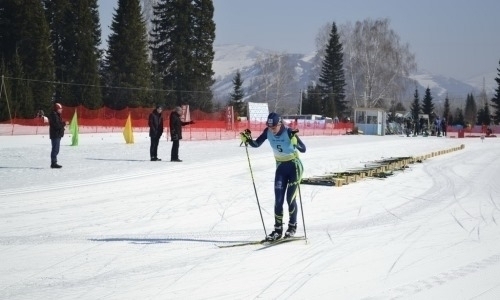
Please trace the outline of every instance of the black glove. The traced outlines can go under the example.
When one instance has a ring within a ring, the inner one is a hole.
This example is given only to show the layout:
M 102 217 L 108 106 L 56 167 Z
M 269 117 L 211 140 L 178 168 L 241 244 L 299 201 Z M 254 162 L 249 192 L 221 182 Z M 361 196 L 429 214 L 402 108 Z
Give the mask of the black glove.
M 190 124 L 195 124 L 195 122 L 191 120 L 189 123 Z
M 299 129 L 294 129 L 290 132 L 292 132 L 292 136 L 296 135 L 299 131 Z

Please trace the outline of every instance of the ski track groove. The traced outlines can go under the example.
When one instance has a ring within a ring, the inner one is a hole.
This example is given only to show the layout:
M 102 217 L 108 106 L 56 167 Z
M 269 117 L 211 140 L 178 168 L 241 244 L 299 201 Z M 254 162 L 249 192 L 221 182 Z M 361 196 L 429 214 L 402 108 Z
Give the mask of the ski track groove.
M 65 190 L 80 187 L 92 186 L 141 178 L 158 175 L 162 175 L 172 173 L 173 169 L 165 167 L 165 169 L 150 171 L 139 171 L 138 173 L 116 174 L 103 177 L 99 177 L 95 179 L 89 179 L 82 181 L 75 181 L 53 184 L 47 187 L 41 186 L 33 186 L 21 188 L 8 189 L 0 192 L 0 196 L 8 196 L 41 192 L 59 190 Z M 202 167 L 206 167 L 214 164 L 219 166 L 223 160 L 224 165 L 229 165 L 241 161 L 241 158 L 237 157 L 233 157 L 228 159 L 221 159 L 202 162 L 195 165 L 186 163 L 182 166 L 184 170 L 188 169 L 195 170 Z
M 367 233 L 357 231 L 366 228 L 370 229 L 401 222 L 409 222 L 416 213 L 426 209 L 430 211 L 427 221 L 442 213 L 450 214 L 469 236 L 476 234 L 480 240 L 480 228 L 483 223 L 487 225 L 486 219 L 481 210 L 481 203 L 478 203 L 478 217 L 459 201 L 472 192 L 471 187 L 466 185 L 467 179 L 454 169 L 449 167 L 460 161 L 458 152 L 447 164 L 434 165 L 425 163 L 417 166 L 428 173 L 442 171 L 443 175 L 435 177 L 433 183 L 426 191 L 422 191 L 422 198 L 415 197 L 398 206 L 391 208 L 383 207 L 384 212 L 357 219 L 350 219 L 349 223 L 339 222 L 328 226 L 326 232 L 327 239 L 321 239 L 318 229 L 325 228 L 318 226 L 308 227 L 309 239 L 315 241 L 301 248 L 293 243 L 281 245 L 267 251 L 269 255 L 277 255 L 281 247 L 295 247 L 299 248 L 292 259 L 271 276 L 277 278 L 261 288 L 255 298 L 265 298 L 279 289 L 282 293 L 277 299 L 285 299 L 295 296 L 305 286 L 323 272 L 330 269 L 336 262 L 364 251 L 364 249 L 352 247 L 357 251 L 340 251 L 356 242 L 357 237 Z M 239 237 L 246 238 L 257 235 L 262 230 L 228 230 L 214 231 L 217 226 L 228 221 L 228 209 L 245 199 L 230 194 L 231 199 L 224 204 L 211 193 L 204 200 L 205 205 L 213 203 L 219 218 L 210 228 L 209 232 L 179 232 L 166 235 L 146 233 L 138 234 L 105 234 L 98 237 L 85 234 L 78 234 L 50 236 L 34 235 L 17 241 L 15 236 L 0 237 L 0 244 L 34 244 L 67 241 L 86 243 L 90 241 L 96 244 L 35 273 L 20 282 L 30 284 L 34 282 L 33 277 L 74 257 L 110 242 L 127 243 L 135 245 L 132 251 L 124 252 L 100 262 L 101 266 L 96 271 L 95 282 L 108 278 L 113 278 L 113 273 L 119 273 L 118 267 L 107 269 L 121 259 L 137 256 L 153 243 L 165 243 L 167 247 L 176 245 L 189 244 L 201 249 L 212 250 L 211 254 L 205 256 L 205 260 L 214 261 L 227 254 L 213 250 L 212 242 L 230 243 L 229 237 L 235 240 Z M 381 296 L 390 296 L 394 299 L 410 296 L 468 275 L 499 262 L 500 254 L 495 254 L 483 259 L 402 285 L 383 292 Z M 167 169 L 106 177 L 104 181 L 100 179 L 91 180 L 75 185 L 71 182 L 61 186 L 37 187 L 0 192 L 0 196 L 7 195 L 16 195 L 76 187 L 91 186 L 168 174 L 176 171 L 172 167 Z M 406 224 L 405 229 L 388 239 L 395 242 L 410 239 L 408 246 L 403 249 L 395 259 L 386 275 L 395 274 L 416 263 L 416 259 L 403 267 L 397 268 L 402 259 L 414 244 L 431 230 L 425 221 L 410 230 Z M 158 202 L 148 207 L 147 201 L 136 205 L 142 209 L 126 214 L 127 220 L 140 219 L 152 220 L 162 212 L 168 219 L 170 210 L 177 207 L 186 208 L 185 200 L 197 202 L 197 199 L 179 199 L 175 202 L 158 206 Z M 182 265 L 176 265 L 175 277 L 153 296 L 157 296 L 166 290 L 173 289 L 173 294 L 181 296 L 188 293 L 176 285 L 196 270 L 201 265 L 200 261 L 184 269 Z M 242 163 L 241 159 L 232 157 L 228 160 L 220 160 L 192 165 L 185 164 L 194 171 L 201 166 L 222 172 L 219 168 L 224 168 L 229 163 Z M 124 209 L 105 214 L 107 218 L 103 220 L 96 216 L 88 221 L 107 223 L 123 217 Z M 322 256 L 320 244 L 331 243 L 331 251 L 338 251 L 339 255 L 326 258 Z M 78 265 L 73 260 L 73 265 L 49 276 L 58 276 L 69 272 L 86 263 Z M 491 186 L 489 201 L 493 211 L 500 211 L 491 193 L 497 187 Z M 466 178 L 478 178 L 489 168 L 477 169 Z M 477 224 L 468 231 L 459 220 L 469 222 L 477 219 Z M 244 257 L 245 252 L 251 254 L 254 247 L 248 249 L 228 250 Z M 221 274 L 226 271 L 238 269 L 239 263 L 228 267 L 222 267 L 217 269 Z M 98 287 L 94 286 L 77 297 L 85 299 Z M 300 272 L 288 276 L 287 270 L 294 267 L 295 262 L 299 267 Z M 469 217 L 457 216 L 452 209 L 457 207 Z M 175 183 L 189 181 L 190 175 L 177 179 Z M 60 228 L 65 220 L 48 224 Z M 161 262 L 148 271 L 162 270 Z M 478 297 L 499 286 L 499 284 L 476 296 Z M 144 272 L 143 268 L 134 265 L 134 269 Z M 232 296 L 241 295 L 239 291 L 232 291 Z M 209 281 L 217 280 L 218 275 L 205 280 Z M 364 206 L 360 205 L 358 211 L 358 218 Z M 337 242 L 340 238 L 344 239 L 345 245 Z M 496 225 L 494 213 L 490 216 Z M 216 241 L 222 237 L 227 241 Z M 102 295 L 98 298 L 106 299 L 106 295 Z M 114 292 L 107 296 L 116 297 Z M 318 290 L 314 296 L 321 294 Z M 452 193 L 451 198 L 445 195 Z M 428 259 L 422 256 L 419 260 Z

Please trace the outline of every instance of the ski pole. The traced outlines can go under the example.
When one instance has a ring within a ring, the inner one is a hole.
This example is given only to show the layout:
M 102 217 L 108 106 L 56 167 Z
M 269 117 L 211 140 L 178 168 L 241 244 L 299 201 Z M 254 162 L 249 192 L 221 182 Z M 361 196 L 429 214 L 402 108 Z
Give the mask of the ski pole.
M 300 186 L 301 179 L 302 179 L 300 174 L 299 173 L 298 165 L 296 161 L 295 163 L 297 176 L 297 183 L 299 198 L 300 205 L 302 218 L 304 231 L 304 237 L 307 243 L 307 236 L 305 222 L 303 209 L 301 193 Z
M 258 205 L 260 215 L 264 230 L 265 234 L 266 237 L 267 235 L 267 234 L 264 221 L 258 196 L 254 178 L 250 160 L 248 149 L 248 147 L 245 143 L 245 147 L 248 163 L 249 167 L 252 181 L 255 194 L 257 203 Z
M 306 231 L 304 215 L 302 201 L 300 186 L 300 182 L 299 181 L 298 186 L 299 200 L 300 204 L 302 217 L 304 230 L 304 237 L 307 242 L 307 235 Z

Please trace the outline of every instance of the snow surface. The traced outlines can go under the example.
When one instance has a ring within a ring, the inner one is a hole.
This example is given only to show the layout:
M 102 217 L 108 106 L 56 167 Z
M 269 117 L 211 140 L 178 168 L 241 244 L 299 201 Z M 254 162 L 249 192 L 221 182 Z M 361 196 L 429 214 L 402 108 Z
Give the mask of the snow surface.
M 59 161 L 64 167 L 59 170 L 49 169 L 50 143 L 47 136 L 0 136 L 0 299 L 500 299 L 500 188 L 498 181 L 500 166 L 500 139 L 415 137 L 385 136 L 356 136 L 302 137 L 309 150 L 302 157 L 306 177 L 362 166 L 366 163 L 388 157 L 417 156 L 464 145 L 464 149 L 433 157 L 385 179 L 367 179 L 341 187 L 301 185 L 301 195 L 308 242 L 297 241 L 264 249 L 259 245 L 220 249 L 216 246 L 263 239 L 264 233 L 244 147 L 239 147 L 239 141 L 181 141 L 180 154 L 183 163 L 168 162 L 171 143 L 163 139 L 160 144 L 161 162 L 149 162 L 149 139 L 146 133 L 135 134 L 135 145 L 126 145 L 120 133 L 101 134 L 80 134 L 80 146 L 71 147 L 69 135 L 63 138 Z M 248 149 L 257 191 L 267 233 L 273 224 L 273 182 L 275 166 L 268 144 L 256 149 Z M 303 221 L 300 217 L 298 235 L 304 235 Z

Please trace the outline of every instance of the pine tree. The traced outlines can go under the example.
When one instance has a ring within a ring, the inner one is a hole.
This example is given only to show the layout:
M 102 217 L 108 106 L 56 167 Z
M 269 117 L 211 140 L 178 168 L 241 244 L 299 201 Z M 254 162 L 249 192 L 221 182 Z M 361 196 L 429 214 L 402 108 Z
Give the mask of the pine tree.
M 150 48 L 152 52 L 153 67 L 156 73 L 162 79 L 163 89 L 168 91 L 164 102 L 169 106 L 181 105 L 185 103 L 183 99 L 183 93 L 188 90 L 189 75 L 186 69 L 188 65 L 187 61 L 191 55 L 190 50 L 190 23 L 189 16 L 191 5 L 187 1 L 179 0 L 160 0 L 153 8 L 153 15 Z
M 233 106 L 234 111 L 237 116 L 246 116 L 246 106 L 244 101 L 243 100 L 244 96 L 243 87 L 242 89 L 243 81 L 240 73 L 238 69 L 232 81 L 233 85 L 233 92 L 229 95 L 231 96 L 230 105 Z
M 425 114 L 429 115 L 430 121 L 432 124 L 434 121 L 435 117 L 438 117 L 434 114 L 434 110 L 433 97 L 431 96 L 431 92 L 429 87 L 427 87 L 422 103 L 422 105 L 421 109 L 423 114 Z
M 498 125 L 499 123 L 500 125 L 500 67 L 498 68 L 497 69 L 498 73 L 496 78 L 495 79 L 497 86 L 495 90 L 495 94 L 493 98 L 491 99 L 493 110 L 492 115 L 494 124 Z M 499 60 L 499 64 L 500 66 L 500 62 Z
M 489 104 L 486 102 L 484 106 L 484 110 L 483 123 L 488 126 L 491 125 L 492 121 L 490 107 L 489 109 Z
M 11 103 L 15 103 L 19 110 L 15 112 L 16 117 L 32 118 L 37 110 L 49 110 L 52 106 L 51 102 L 53 93 L 54 65 L 52 55 L 53 51 L 50 42 L 50 34 L 41 1 L 33 0 L 23 1 L 0 1 L 0 56 L 4 58 L 6 69 L 11 70 L 11 74 L 22 74 L 23 77 L 13 77 L 12 81 L 18 82 L 10 84 L 26 90 L 13 93 Z M 20 93 L 24 97 L 19 97 Z M 21 83 L 18 81 L 26 81 Z
M 212 63 L 214 59 L 215 53 L 213 49 L 213 44 L 215 40 L 215 23 L 213 20 L 214 12 L 214 8 L 212 0 L 193 0 L 192 4 L 193 8 L 193 14 L 191 27 L 193 31 L 192 36 L 193 36 L 192 43 L 193 54 L 192 65 L 191 84 L 190 89 L 196 92 L 193 99 L 189 102 L 196 108 L 206 111 L 211 111 L 213 106 L 212 101 L 213 97 L 211 87 L 215 81 L 213 78 L 214 74 L 212 67 Z
M 163 89 L 168 90 L 165 102 L 175 105 L 188 104 L 194 109 L 212 110 L 212 98 L 211 87 L 213 80 L 212 62 L 214 57 L 213 44 L 215 37 L 215 24 L 213 20 L 213 4 L 211 0 L 198 0 L 194 1 L 176 0 L 160 0 L 153 8 L 153 16 L 150 48 L 152 52 L 153 68 L 161 78 L 163 85 Z
M 10 63 L 16 51 L 16 44 L 18 41 L 18 31 L 19 31 L 17 22 L 16 17 L 18 9 L 18 5 L 13 1 L 0 1 L 0 57 L 3 58 L 3 69 L 6 73 L 9 69 Z
M 475 125 L 484 125 L 488 126 L 491 124 L 491 120 L 490 111 L 488 103 L 485 103 L 483 107 L 479 109 L 478 113 L 477 114 L 477 124 Z
M 402 103 L 400 102 L 395 103 L 393 102 L 389 110 L 390 110 L 390 114 L 388 116 L 387 122 L 395 122 L 397 121 L 396 114 L 399 111 L 406 111 L 406 109 Z
M 414 122 L 418 122 L 419 120 L 419 115 L 421 111 L 421 107 L 419 101 L 420 103 L 418 89 L 415 89 L 414 98 L 413 102 L 410 109 L 411 115 Z
M 148 47 L 146 27 L 142 14 L 139 0 L 119 0 L 118 5 L 111 24 L 111 33 L 108 40 L 108 48 L 104 65 L 104 76 L 107 87 L 105 94 L 105 105 L 115 109 L 122 109 L 126 107 L 153 106 L 149 90 L 151 77 L 150 66 L 148 60 Z
M 322 93 L 322 114 L 326 116 L 337 117 L 342 117 L 347 111 L 347 106 L 345 100 L 345 78 L 343 66 L 343 56 L 342 47 L 335 22 L 333 22 L 323 62 L 319 79 L 319 83 Z
M 12 105 L 11 108 L 11 112 L 13 113 L 13 117 L 21 117 L 32 118 L 34 113 L 33 109 L 34 105 L 33 93 L 30 87 L 30 82 L 23 80 L 13 80 L 11 83 L 10 89 L 11 100 L 14 99 L 14 101 L 10 101 Z M 16 53 L 13 58 L 12 71 L 13 78 L 27 78 L 24 68 L 23 63 L 20 56 Z
M 4 76 L 0 78 L 0 122 L 6 121 L 10 119 L 10 104 L 8 100 L 12 98 L 10 94 L 11 89 L 10 85 L 10 81 L 5 80 L 5 77 L 9 78 L 11 75 L 5 64 L 5 60 L 0 56 L 0 76 Z M 0 17 L 1 19 L 1 14 Z M 3 78 L 3 83 L 2 81 Z
M 465 127 L 465 122 L 463 113 L 462 109 L 458 108 L 455 111 L 455 113 L 453 119 L 453 125 L 459 125 L 463 127 Z
M 101 52 L 98 48 L 101 42 L 101 33 L 98 13 L 97 0 L 79 0 L 75 1 L 63 0 L 44 0 L 46 13 L 51 31 L 51 38 L 54 51 L 54 59 L 56 66 L 56 80 L 62 83 L 56 87 L 55 100 L 69 106 L 83 105 L 91 109 L 102 107 L 102 97 L 100 87 L 99 66 Z
M 302 114 L 319 114 L 322 110 L 322 105 L 321 90 L 319 86 L 317 85 L 309 85 L 307 89 L 307 92 L 303 92 L 302 99 Z
M 477 108 L 476 103 L 472 94 L 468 94 L 467 96 L 464 113 L 464 119 L 466 123 L 472 125 L 472 126 L 476 124 L 477 112 Z
M 450 105 L 448 95 L 447 95 L 445 99 L 444 108 L 443 116 L 442 116 L 445 120 L 447 124 L 451 124 L 452 120 L 452 116 L 450 110 Z

